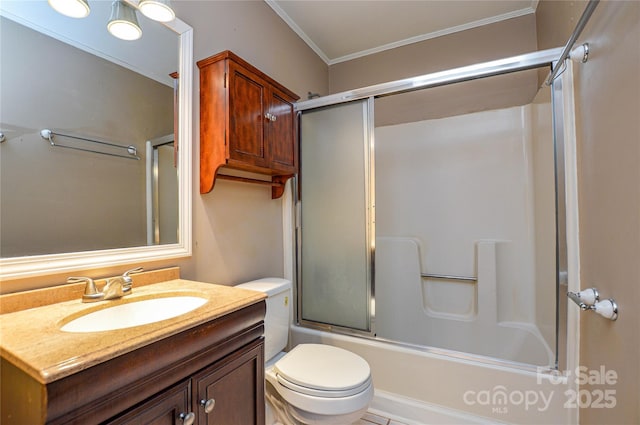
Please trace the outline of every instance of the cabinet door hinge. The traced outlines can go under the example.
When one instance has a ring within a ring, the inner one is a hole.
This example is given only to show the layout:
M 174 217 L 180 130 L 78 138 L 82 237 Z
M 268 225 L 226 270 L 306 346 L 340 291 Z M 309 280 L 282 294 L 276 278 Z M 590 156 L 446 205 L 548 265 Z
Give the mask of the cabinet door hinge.
M 223 88 L 225 88 L 227 87 L 227 74 L 226 72 L 224 73 Z

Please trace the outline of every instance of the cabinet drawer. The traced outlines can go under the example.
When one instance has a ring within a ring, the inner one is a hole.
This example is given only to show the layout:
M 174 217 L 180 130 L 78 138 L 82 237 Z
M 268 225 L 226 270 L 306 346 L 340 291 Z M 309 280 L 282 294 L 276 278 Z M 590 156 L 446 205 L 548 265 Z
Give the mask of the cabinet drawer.
M 183 423 L 181 416 L 189 414 L 191 395 L 191 380 L 186 380 L 151 398 L 115 419 L 106 422 L 105 424 L 112 425 L 177 425 Z

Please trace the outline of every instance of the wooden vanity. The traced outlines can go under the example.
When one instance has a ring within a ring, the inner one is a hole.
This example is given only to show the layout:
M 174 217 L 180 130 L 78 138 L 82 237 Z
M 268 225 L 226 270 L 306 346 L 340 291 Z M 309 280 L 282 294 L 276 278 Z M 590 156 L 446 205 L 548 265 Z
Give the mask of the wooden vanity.
M 253 291 L 180 279 L 135 288 L 134 293 L 119 300 L 85 304 L 78 299 L 0 315 L 1 338 L 1 420 L 2 424 L 174 424 L 208 424 L 243 425 L 264 423 L 264 381 L 263 320 L 265 312 L 264 295 Z M 136 297 L 150 297 L 156 294 L 184 294 L 204 296 L 209 300 L 201 307 L 175 318 L 136 327 L 103 332 L 81 333 L 61 332 L 60 327 L 70 317 L 81 316 L 85 310 L 99 308 L 95 304 L 110 305 L 135 301 Z

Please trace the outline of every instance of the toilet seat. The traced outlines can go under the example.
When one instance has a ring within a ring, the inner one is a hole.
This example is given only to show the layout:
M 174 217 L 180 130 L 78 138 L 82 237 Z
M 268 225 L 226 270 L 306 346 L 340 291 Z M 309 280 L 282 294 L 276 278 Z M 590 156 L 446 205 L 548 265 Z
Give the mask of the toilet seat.
M 341 390 L 323 390 L 302 386 L 289 381 L 281 375 L 276 373 L 277 382 L 293 391 L 303 394 L 317 397 L 332 398 L 346 397 L 358 394 L 366 390 L 371 384 L 371 378 L 368 378 L 364 383 L 357 387 Z
M 334 397 L 342 397 L 356 394 L 364 390 L 370 383 L 370 369 L 368 363 L 358 355 L 337 347 L 319 344 L 302 344 L 297 346 L 281 359 L 275 363 L 274 368 L 280 382 L 291 389 L 311 395 Z
M 356 414 L 367 407 L 373 396 L 373 386 L 368 363 L 358 355 L 337 347 L 318 344 L 302 344 L 297 346 L 272 365 L 266 369 L 266 378 L 283 398 L 292 406 L 312 414 L 333 415 Z
M 361 392 L 350 396 L 342 397 L 332 397 L 308 395 L 298 391 L 293 390 L 281 384 L 278 380 L 273 368 L 266 371 L 266 380 L 271 383 L 279 395 L 287 402 L 289 406 L 300 412 L 297 413 L 305 412 L 327 416 L 336 415 L 347 415 L 360 412 L 360 416 L 366 409 L 373 397 L 374 390 L 372 382 Z M 359 416 L 354 419 L 355 421 Z

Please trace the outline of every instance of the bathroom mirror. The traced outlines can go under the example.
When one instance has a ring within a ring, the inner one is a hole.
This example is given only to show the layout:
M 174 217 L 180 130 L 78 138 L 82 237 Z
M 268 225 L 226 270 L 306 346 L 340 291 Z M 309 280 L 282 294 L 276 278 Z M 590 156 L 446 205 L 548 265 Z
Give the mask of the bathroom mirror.
M 0 253 L 0 277 L 3 281 L 48 274 L 191 256 L 191 180 L 192 28 L 178 19 L 167 24 L 151 21 L 137 13 L 144 34 L 140 40 L 126 42 L 112 37 L 107 31 L 111 2 L 91 2 L 91 13 L 86 19 L 74 19 L 57 14 L 45 0 L 32 1 L 3 1 L 0 5 L 2 40 L 2 103 L 0 127 L 5 139 L 0 145 L 2 196 L 2 249 Z M 146 142 L 169 134 L 175 135 L 177 148 L 172 172 L 177 178 L 172 199 L 177 199 L 177 212 L 171 238 L 149 239 L 146 206 Z M 76 137 L 126 146 L 121 148 L 83 140 Z M 9 49 L 9 31 L 20 35 Z M 53 131 L 51 141 L 40 135 L 44 128 Z M 150 92 L 137 92 L 141 87 L 152 88 Z M 5 237 L 19 242 L 5 244 Z M 112 184 L 121 179 L 120 187 Z M 129 144 L 136 148 L 132 155 Z M 17 216 L 23 223 L 13 221 Z

